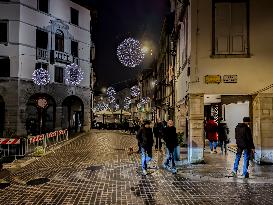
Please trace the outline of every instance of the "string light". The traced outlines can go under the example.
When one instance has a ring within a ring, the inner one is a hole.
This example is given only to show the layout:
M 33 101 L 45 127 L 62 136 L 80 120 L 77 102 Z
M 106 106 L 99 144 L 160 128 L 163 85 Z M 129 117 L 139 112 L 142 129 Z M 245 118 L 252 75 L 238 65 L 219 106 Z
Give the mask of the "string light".
M 140 90 L 139 86 L 136 85 L 132 87 L 131 88 L 130 90 L 131 94 L 132 97 L 136 97 L 140 95 Z
M 41 66 L 41 68 L 34 70 L 33 74 L 32 75 L 32 79 L 35 84 L 40 85 L 45 85 L 49 83 L 50 81 L 50 77 L 49 73 L 45 68 L 44 70 Z
M 135 67 L 140 64 L 143 60 L 145 55 L 142 48 L 141 49 L 141 44 L 139 41 L 132 38 L 127 38 L 118 46 L 117 51 L 117 55 L 120 62 L 127 67 Z
M 80 67 L 77 64 L 73 63 L 71 65 L 67 65 L 65 71 L 66 75 L 65 79 L 66 77 L 66 82 L 69 84 L 75 85 L 79 85 L 82 80 L 83 80 L 83 74 L 84 74 Z

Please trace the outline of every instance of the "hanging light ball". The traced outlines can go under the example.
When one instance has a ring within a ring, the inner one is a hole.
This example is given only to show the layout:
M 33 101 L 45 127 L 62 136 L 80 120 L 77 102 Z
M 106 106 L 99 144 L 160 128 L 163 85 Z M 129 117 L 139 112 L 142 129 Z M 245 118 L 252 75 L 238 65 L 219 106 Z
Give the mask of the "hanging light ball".
M 142 48 L 141 44 L 138 40 L 131 38 L 127 38 L 118 46 L 117 51 L 117 55 L 120 62 L 127 67 L 135 67 L 141 63 L 143 61 L 145 54 Z
M 136 97 L 140 95 L 140 87 L 136 85 L 132 87 L 131 86 L 130 93 L 131 91 L 131 96 L 134 97 Z
M 50 81 L 50 77 L 49 73 L 45 68 L 44 70 L 41 66 L 41 68 L 34 70 L 33 74 L 32 75 L 32 79 L 35 84 L 40 85 L 45 85 L 49 83 Z
M 144 105 L 145 105 L 146 103 L 147 105 L 150 100 L 150 98 L 148 97 L 143 97 L 140 101 L 140 103 Z
M 108 87 L 106 92 L 107 96 L 112 96 L 116 94 L 116 92 L 114 88 L 113 87 L 109 87 L 109 89 Z
M 77 64 L 73 63 L 71 64 L 66 66 L 65 72 L 66 76 L 65 74 L 66 81 L 68 84 L 75 85 L 79 85 L 80 83 L 83 79 L 83 74 L 84 74 L 80 67 Z

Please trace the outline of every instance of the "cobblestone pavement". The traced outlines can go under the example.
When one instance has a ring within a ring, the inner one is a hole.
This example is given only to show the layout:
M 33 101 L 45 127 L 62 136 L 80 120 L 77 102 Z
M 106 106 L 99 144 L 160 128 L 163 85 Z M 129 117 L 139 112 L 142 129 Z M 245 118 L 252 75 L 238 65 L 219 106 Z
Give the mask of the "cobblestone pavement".
M 156 170 L 149 175 L 143 177 L 140 173 L 139 164 L 139 154 L 128 155 L 128 148 L 133 145 L 136 146 L 135 136 L 123 134 L 113 131 L 94 131 L 90 134 L 88 134 L 66 145 L 52 153 L 41 158 L 12 174 L 7 180 L 11 180 L 11 185 L 4 189 L 0 190 L 0 205 L 9 204 L 44 204 L 53 205 L 62 204 L 66 205 L 79 204 L 127 204 L 133 205 L 150 204 L 154 205 L 181 204 L 254 204 L 273 204 L 273 185 L 270 181 L 261 183 L 256 183 L 254 178 L 250 184 L 248 180 L 236 181 L 222 181 L 216 179 L 223 178 L 227 169 L 228 163 L 224 164 L 223 156 L 218 155 L 207 155 L 208 161 L 217 159 L 220 163 L 215 163 L 215 166 L 209 164 L 201 165 L 191 165 L 183 166 L 179 169 L 178 174 L 174 175 L 162 169 Z M 45 177 L 51 180 L 44 184 L 33 186 L 28 186 L 26 182 L 41 177 Z M 154 156 L 156 161 L 161 165 L 163 156 L 158 152 L 154 152 Z M 212 172 L 212 176 L 208 173 Z

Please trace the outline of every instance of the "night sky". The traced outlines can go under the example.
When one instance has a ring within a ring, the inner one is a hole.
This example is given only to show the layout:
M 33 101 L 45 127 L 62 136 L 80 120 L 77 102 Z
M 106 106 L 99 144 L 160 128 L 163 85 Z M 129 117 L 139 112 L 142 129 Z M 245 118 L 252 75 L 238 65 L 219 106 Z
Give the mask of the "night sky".
M 112 1 L 108 0 L 89 0 L 90 3 L 95 6 L 98 12 L 97 38 L 96 47 L 96 63 L 95 70 L 97 77 L 97 86 L 107 86 L 130 79 L 134 79 L 141 70 L 149 67 L 151 60 L 153 59 L 158 48 L 161 28 L 164 17 L 168 10 L 168 0 L 116 0 Z M 133 37 L 143 42 L 153 49 L 153 56 L 149 55 L 141 65 L 135 68 L 125 68 L 118 60 L 116 53 L 116 49 L 120 42 L 121 42 L 128 37 Z

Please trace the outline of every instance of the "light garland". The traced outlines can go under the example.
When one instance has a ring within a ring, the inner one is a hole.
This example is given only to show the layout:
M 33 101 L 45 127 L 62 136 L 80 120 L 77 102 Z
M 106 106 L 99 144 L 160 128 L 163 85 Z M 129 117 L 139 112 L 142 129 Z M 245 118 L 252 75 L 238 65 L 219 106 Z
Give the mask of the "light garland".
M 49 72 L 41 67 L 41 68 L 34 70 L 33 74 L 32 75 L 32 79 L 35 84 L 40 85 L 45 85 L 49 83 L 50 81 L 50 77 Z
M 71 65 L 67 65 L 65 71 L 66 77 L 65 75 L 66 81 L 67 83 L 73 85 L 79 85 L 80 83 L 83 79 L 83 74 L 84 74 L 80 67 L 77 64 L 73 63 Z
M 130 90 L 131 94 L 132 97 L 136 97 L 140 95 L 140 90 L 139 86 L 136 85 L 132 87 L 131 88 Z
M 139 41 L 132 38 L 127 38 L 118 46 L 117 51 L 117 55 L 120 62 L 127 67 L 135 67 L 141 63 L 143 61 L 145 54 L 142 49 L 141 47 L 141 43 Z

